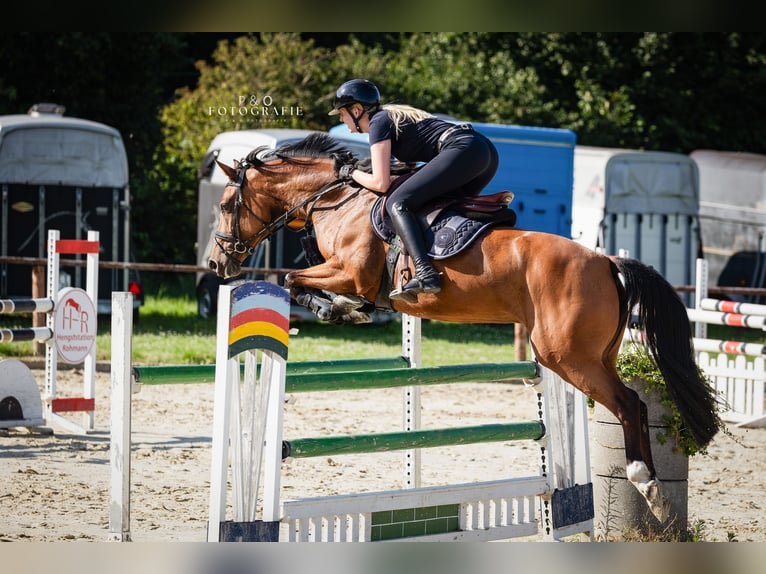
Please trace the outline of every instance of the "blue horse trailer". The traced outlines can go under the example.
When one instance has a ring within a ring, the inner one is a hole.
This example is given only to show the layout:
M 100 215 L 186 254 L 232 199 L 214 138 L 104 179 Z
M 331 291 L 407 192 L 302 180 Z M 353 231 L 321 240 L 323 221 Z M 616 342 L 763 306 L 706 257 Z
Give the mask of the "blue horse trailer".
M 472 123 L 475 129 L 489 138 L 497 148 L 499 156 L 499 165 L 496 175 L 481 193 L 489 194 L 504 190 L 514 191 L 515 197 L 511 206 L 517 214 L 517 228 L 547 232 L 571 238 L 574 165 L 574 153 L 576 142 L 576 133 L 565 129 L 481 123 Z M 368 135 L 350 133 L 344 123 L 330 128 L 329 133 L 340 140 L 367 141 Z

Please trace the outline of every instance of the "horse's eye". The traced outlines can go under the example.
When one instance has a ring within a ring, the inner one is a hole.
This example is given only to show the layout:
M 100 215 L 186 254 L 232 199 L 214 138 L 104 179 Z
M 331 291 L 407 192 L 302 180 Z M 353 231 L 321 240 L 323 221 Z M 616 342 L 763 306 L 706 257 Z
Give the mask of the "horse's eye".
M 233 208 L 233 207 L 231 202 L 224 202 L 226 203 L 221 203 L 219 206 L 221 213 L 231 213 Z

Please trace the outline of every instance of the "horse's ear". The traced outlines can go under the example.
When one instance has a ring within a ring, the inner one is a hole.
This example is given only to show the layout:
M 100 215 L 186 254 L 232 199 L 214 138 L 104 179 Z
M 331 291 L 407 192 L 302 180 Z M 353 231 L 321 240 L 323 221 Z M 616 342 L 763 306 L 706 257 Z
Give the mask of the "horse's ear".
M 237 180 L 237 172 L 236 168 L 231 167 L 225 164 L 220 161 L 216 160 L 217 164 L 230 180 Z

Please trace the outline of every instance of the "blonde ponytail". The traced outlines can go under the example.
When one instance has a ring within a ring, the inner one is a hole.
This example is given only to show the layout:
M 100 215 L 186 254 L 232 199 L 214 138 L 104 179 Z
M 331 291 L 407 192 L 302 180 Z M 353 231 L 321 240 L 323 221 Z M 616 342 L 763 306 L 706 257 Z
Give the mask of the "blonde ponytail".
M 395 127 L 397 137 L 402 129 L 400 128 L 402 121 L 407 120 L 414 122 L 420 121 L 424 119 L 434 117 L 433 115 L 425 111 L 408 105 L 394 104 L 385 104 L 380 107 L 389 113 Z

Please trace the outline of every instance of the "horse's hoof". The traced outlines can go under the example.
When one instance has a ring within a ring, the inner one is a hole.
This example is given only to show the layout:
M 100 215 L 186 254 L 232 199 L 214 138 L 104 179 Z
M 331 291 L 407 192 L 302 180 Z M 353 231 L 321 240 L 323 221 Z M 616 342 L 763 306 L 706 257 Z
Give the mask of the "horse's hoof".
M 628 478 L 645 498 L 650 509 L 660 523 L 664 523 L 668 518 L 670 511 L 670 501 L 663 495 L 661 483 L 656 477 L 652 477 L 646 465 L 643 461 L 633 461 L 626 467 L 626 473 Z
M 318 319 L 324 321 L 328 321 L 332 319 L 332 314 L 330 310 L 324 307 L 316 309 L 315 313 Z
M 346 315 L 347 321 L 353 324 L 368 324 L 373 322 L 369 314 L 357 311 L 353 311 Z
M 350 313 L 361 307 L 365 303 L 362 299 L 356 296 L 350 295 L 337 295 L 332 300 L 333 313 L 337 315 L 345 315 Z
M 355 311 L 341 316 L 334 315 L 329 321 L 331 324 L 340 325 L 352 325 L 373 323 L 371 317 L 366 313 Z
M 637 483 L 636 486 L 641 494 L 645 497 L 651 511 L 661 524 L 666 521 L 670 513 L 670 502 L 662 493 L 662 489 L 659 480 L 655 478 L 647 482 Z

